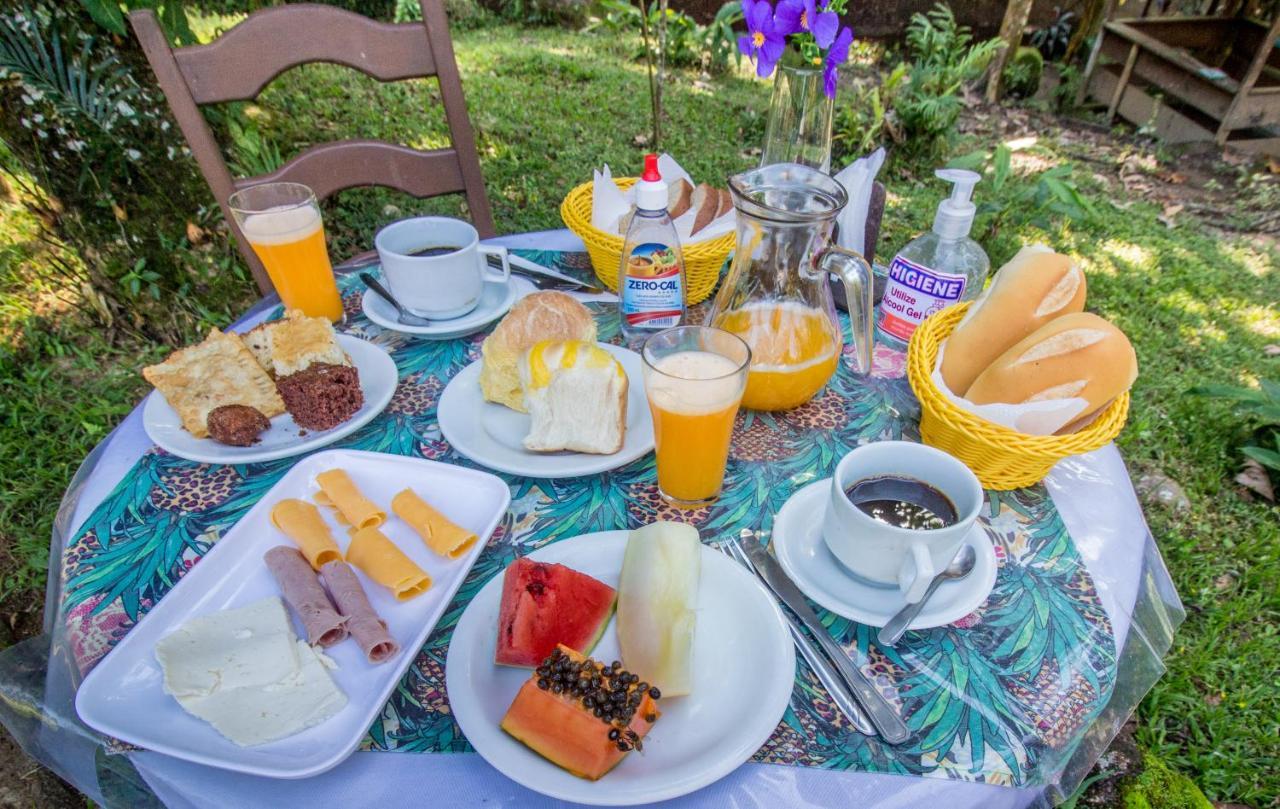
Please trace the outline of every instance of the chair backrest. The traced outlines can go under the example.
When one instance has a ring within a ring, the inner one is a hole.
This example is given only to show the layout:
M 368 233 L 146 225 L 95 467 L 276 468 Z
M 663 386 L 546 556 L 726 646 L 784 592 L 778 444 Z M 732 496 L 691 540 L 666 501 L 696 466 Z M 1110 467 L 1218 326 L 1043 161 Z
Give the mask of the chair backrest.
M 172 111 L 262 291 L 268 293 L 274 289 L 261 264 L 236 225 L 226 203 L 234 191 L 265 182 L 287 181 L 305 184 L 322 200 L 341 190 L 359 186 L 385 186 L 419 197 L 464 192 L 472 221 L 482 237 L 493 236 L 494 230 L 442 0 L 420 0 L 423 22 L 397 25 L 380 23 L 337 7 L 307 3 L 270 7 L 254 12 L 211 44 L 173 49 L 151 9 L 130 12 L 129 19 Z M 199 109 L 200 105 L 254 99 L 271 80 L 292 67 L 315 62 L 328 62 L 349 66 L 381 81 L 437 76 L 451 137 L 452 148 L 423 151 L 375 140 L 348 140 L 316 145 L 304 150 L 269 175 L 233 179 L 212 132 Z

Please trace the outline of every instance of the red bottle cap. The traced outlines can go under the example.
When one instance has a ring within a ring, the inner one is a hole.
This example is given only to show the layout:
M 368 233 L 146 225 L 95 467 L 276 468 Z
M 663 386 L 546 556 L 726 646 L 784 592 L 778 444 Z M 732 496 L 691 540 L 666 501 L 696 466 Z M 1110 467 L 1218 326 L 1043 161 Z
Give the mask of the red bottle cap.
M 641 179 L 648 182 L 655 182 L 661 180 L 661 176 L 658 170 L 658 155 L 651 153 L 645 155 L 644 162 L 644 168 Z

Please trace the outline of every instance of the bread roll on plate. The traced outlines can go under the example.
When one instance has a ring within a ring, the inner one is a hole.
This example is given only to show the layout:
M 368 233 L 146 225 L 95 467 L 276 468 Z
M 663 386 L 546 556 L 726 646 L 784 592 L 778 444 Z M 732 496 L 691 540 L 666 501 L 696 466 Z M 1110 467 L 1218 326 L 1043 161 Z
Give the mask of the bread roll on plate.
M 483 343 L 480 385 L 484 399 L 504 405 L 520 412 L 526 412 L 518 370 L 519 359 L 533 344 L 546 340 L 579 340 L 595 344 L 597 333 L 594 318 L 585 306 L 567 294 L 554 291 L 541 291 L 529 295 L 517 302 Z
M 1073 313 L 1052 320 L 1002 354 L 974 381 L 964 398 L 977 405 L 997 403 L 1018 404 L 1050 400 L 1080 398 L 1086 402 L 1072 419 L 1077 421 L 1101 409 L 1131 386 L 1137 375 L 1137 358 L 1129 340 L 1117 327 L 1092 313 Z
M 1038 245 L 1022 249 L 998 271 L 991 285 L 974 303 L 946 341 L 941 370 L 944 382 L 954 394 L 965 396 L 971 384 L 1001 354 L 1053 319 L 1064 315 L 1083 311 L 1086 294 L 1085 275 L 1071 258 Z
M 564 450 L 600 454 L 611 454 L 619 451 L 624 443 L 629 382 L 623 367 L 611 354 L 593 342 L 573 341 L 542 341 L 531 347 L 520 360 L 520 376 L 527 409 L 531 417 L 531 428 L 523 443 L 526 449 L 543 452 Z

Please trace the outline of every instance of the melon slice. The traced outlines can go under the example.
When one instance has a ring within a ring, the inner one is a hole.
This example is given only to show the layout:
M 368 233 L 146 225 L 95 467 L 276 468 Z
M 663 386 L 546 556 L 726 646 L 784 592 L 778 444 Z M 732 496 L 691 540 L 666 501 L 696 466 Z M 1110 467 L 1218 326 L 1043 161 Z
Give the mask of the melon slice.
M 539 665 L 560 643 L 587 654 L 594 648 L 612 616 L 616 602 L 616 593 L 613 588 L 587 575 L 559 564 L 546 564 L 519 557 L 505 572 L 500 607 L 495 663 L 502 665 L 532 667 Z
M 599 779 L 619 763 L 632 749 L 643 749 L 643 739 L 660 714 L 655 701 L 661 692 L 644 682 L 633 680 L 629 672 L 603 665 L 565 646 L 558 646 L 523 685 L 501 722 L 502 729 L 541 755 L 574 775 L 591 780 Z M 598 707 L 603 704 L 618 706 L 606 713 Z M 619 692 L 624 696 L 616 700 L 609 697 Z
M 663 694 L 674 696 L 690 694 L 693 687 L 693 640 L 696 622 L 695 610 L 700 572 L 701 547 L 697 530 L 687 524 L 660 521 L 631 532 L 625 552 L 619 586 L 617 631 L 623 662 L 628 669 L 660 687 Z

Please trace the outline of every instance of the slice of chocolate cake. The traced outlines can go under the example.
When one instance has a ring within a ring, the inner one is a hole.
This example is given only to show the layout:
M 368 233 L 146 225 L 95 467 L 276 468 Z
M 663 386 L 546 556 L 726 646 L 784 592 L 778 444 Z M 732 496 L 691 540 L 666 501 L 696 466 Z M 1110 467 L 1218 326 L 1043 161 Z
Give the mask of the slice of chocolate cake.
M 290 310 L 287 318 L 269 332 L 270 349 L 276 385 L 286 408 L 298 426 L 310 430 L 328 430 L 348 420 L 363 406 L 363 400 L 358 371 L 337 342 L 331 323 L 326 318 L 308 318 L 297 310 Z

